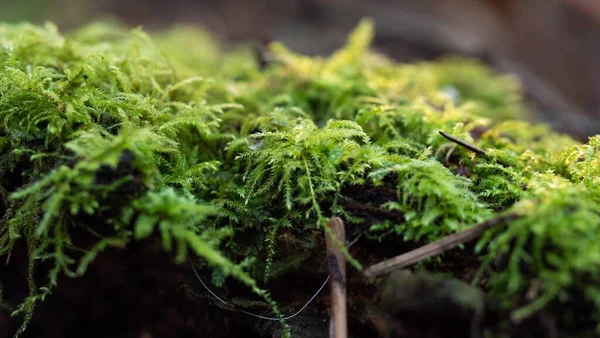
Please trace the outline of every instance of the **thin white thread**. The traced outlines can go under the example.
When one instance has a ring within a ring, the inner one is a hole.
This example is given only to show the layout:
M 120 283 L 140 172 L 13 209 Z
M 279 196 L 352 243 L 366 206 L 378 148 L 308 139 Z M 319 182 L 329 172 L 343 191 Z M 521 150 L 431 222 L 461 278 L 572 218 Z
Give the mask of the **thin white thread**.
M 282 320 L 288 320 L 293 318 L 300 314 L 319 294 L 327 284 L 330 278 L 330 275 L 328 275 L 323 283 L 313 296 L 295 313 L 289 316 L 283 317 Z M 226 305 L 231 305 L 228 303 L 217 295 L 206 285 L 194 266 L 190 258 L 188 256 L 188 261 L 197 278 L 205 289 L 217 300 Z M 260 315 L 253 313 L 240 309 L 236 309 L 238 312 L 258 318 L 271 321 L 278 321 L 281 319 L 274 317 L 269 317 Z M 349 248 L 357 242 L 364 233 L 360 233 L 356 238 L 347 245 L 347 248 Z
M 293 318 L 302 312 L 318 295 L 327 284 L 327 283 L 331 275 L 328 275 L 325 280 L 321 286 L 311 298 L 306 302 L 302 308 L 295 313 L 289 316 L 281 318 L 284 320 L 288 320 Z M 196 276 L 205 289 L 217 300 L 226 305 L 230 305 L 227 302 L 218 296 L 205 284 L 190 260 L 190 264 Z M 245 314 L 258 318 L 266 320 L 275 321 L 281 320 L 279 318 L 273 317 L 268 317 L 249 312 L 241 309 L 235 309 L 238 311 Z

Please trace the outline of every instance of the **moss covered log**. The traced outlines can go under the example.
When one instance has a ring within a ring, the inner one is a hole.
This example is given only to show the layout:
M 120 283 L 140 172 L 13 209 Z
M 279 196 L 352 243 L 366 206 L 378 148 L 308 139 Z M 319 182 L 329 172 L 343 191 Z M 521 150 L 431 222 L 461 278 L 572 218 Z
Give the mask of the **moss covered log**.
M 195 257 L 212 268 L 216 287 L 230 277 L 242 282 L 265 302 L 277 318 L 282 316 L 263 283 L 277 279 L 325 249 L 321 246 L 327 218 L 342 217 L 352 235 L 365 234 L 363 241 L 413 245 L 429 242 L 507 213 L 518 214 L 518 220 L 489 230 L 468 254 L 477 257 L 480 285 L 512 313 L 508 321 L 518 322 L 544 310 L 555 311 L 559 330 L 593 332 L 600 322 L 600 135 L 583 144 L 528 120 L 518 80 L 498 74 L 475 61 L 450 57 L 434 62 L 400 65 L 369 49 L 373 25 L 366 19 L 354 30 L 344 47 L 327 57 L 307 57 L 293 53 L 277 42 L 268 46 L 269 62 L 264 68 L 244 45 L 225 51 L 204 32 L 184 26 L 152 35 L 111 25 L 93 24 L 63 36 L 53 25 L 0 25 L 0 257 L 8 262 L 15 247 L 26 246 L 29 296 L 16 305 L 2 300 L 1 283 L 11 276 L 0 276 L 0 309 L 23 317 L 22 333 L 38 305 L 65 278 L 80 278 L 103 251 L 113 247 L 124 248 L 146 238 L 173 255 L 173 265 Z M 441 130 L 485 150 L 485 157 L 440 136 Z M 345 252 L 356 270 L 382 256 L 372 251 L 368 262 L 352 251 Z M 446 263 L 443 255 L 433 267 Z

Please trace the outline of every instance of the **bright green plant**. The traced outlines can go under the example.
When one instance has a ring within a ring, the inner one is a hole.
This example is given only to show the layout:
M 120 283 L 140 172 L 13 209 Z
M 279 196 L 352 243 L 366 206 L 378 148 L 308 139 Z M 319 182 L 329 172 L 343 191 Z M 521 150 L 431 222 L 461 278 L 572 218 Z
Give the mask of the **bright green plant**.
M 213 282 L 221 283 L 229 275 L 245 283 L 281 317 L 278 307 L 257 282 L 278 278 L 317 252 L 327 218 L 337 216 L 366 229 L 382 242 L 399 237 L 405 242 L 431 241 L 510 211 L 520 216 L 516 222 L 489 230 L 478 245 L 482 273 L 490 274 L 489 291 L 505 299 L 521 298 L 513 317 L 521 319 L 550 304 L 569 302 L 568 293 L 579 293 L 599 311 L 599 244 L 598 136 L 583 145 L 544 126 L 518 120 L 526 117 L 519 88 L 514 79 L 500 76 L 475 61 L 450 58 L 430 63 L 398 64 L 369 50 L 373 24 L 365 19 L 350 36 L 347 45 L 328 58 L 297 55 L 276 42 L 269 49 L 275 61 L 261 71 L 244 47 L 225 53 L 205 33 L 185 26 L 151 37 L 139 29 L 127 31 L 115 25 L 93 24 L 63 37 L 54 26 L 0 25 L 0 256 L 8 258 L 16 245 L 26 245 L 29 251 L 29 296 L 14 312 L 25 314 L 24 329 L 37 303 L 47 297 L 60 278 L 81 276 L 99 253 L 111 247 L 124 247 L 137 240 L 152 239 L 179 262 L 194 254 L 214 268 Z M 366 191 L 393 191 L 390 195 L 367 204 L 395 217 L 371 224 L 346 206 L 359 199 L 356 188 Z M 485 156 L 475 154 L 439 136 L 440 129 L 484 149 Z M 38 285 L 32 276 L 40 269 L 39 260 L 51 263 L 44 286 Z M 81 247 L 81 235 L 95 238 L 93 246 Z M 494 257 L 506 257 L 505 267 L 494 264 Z M 360 270 L 361 264 L 346 250 L 350 262 Z

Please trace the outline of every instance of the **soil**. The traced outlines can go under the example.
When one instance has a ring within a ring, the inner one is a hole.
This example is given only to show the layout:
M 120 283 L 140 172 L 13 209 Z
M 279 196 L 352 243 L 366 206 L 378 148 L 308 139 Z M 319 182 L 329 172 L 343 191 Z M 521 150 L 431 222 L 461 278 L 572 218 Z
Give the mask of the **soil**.
M 89 337 L 149 338 L 160 337 L 282 337 L 282 332 L 278 322 L 259 319 L 237 311 L 232 303 L 243 306 L 243 310 L 271 317 L 269 308 L 245 286 L 229 279 L 223 288 L 212 287 L 219 296 L 227 299 L 230 305 L 223 305 L 202 286 L 188 262 L 177 264 L 174 256 L 163 250 L 158 239 L 152 237 L 147 240 L 129 243 L 125 248 L 112 248 L 100 253 L 82 277 L 70 278 L 64 274 L 59 277 L 58 285 L 36 309 L 30 324 L 22 337 L 46 337 L 50 338 Z M 389 316 L 377 303 L 378 291 L 377 280 L 365 277 L 355 269 L 347 267 L 348 320 L 350 337 L 382 337 L 379 333 L 391 330 L 402 333 L 384 337 L 455 337 L 457 332 L 470 332 L 471 324 L 470 320 L 454 321 L 450 316 L 437 316 L 433 324 L 430 316 L 412 313 L 412 321 L 406 322 L 407 315 Z M 342 204 L 351 213 L 365 220 L 362 224 L 347 224 L 347 240 L 361 238 L 349 251 L 364 267 L 416 248 L 426 243 L 405 243 L 400 239 L 381 242 L 360 235 L 371 225 L 386 219 L 401 221 L 398 216 L 382 210 L 380 206 L 395 197 L 395 191 L 367 185 L 361 189 L 346 187 L 342 192 L 345 197 Z M 322 241 L 299 267 L 260 287 L 269 291 L 285 316 L 294 313 L 306 303 L 321 286 L 328 273 L 325 245 Z M 329 293 L 326 287 L 303 312 L 287 322 L 296 338 L 310 338 L 329 337 Z M 24 243 L 20 241 L 13 251 L 9 263 L 0 265 L 3 297 L 12 306 L 19 304 L 27 295 L 27 253 Z M 478 267 L 472 244 L 467 244 L 464 250 L 456 249 L 445 254 L 443 266 L 431 261 L 421 264 L 424 268 L 450 274 L 465 282 L 472 282 Z M 138 176 L 128 168 L 131 155 L 125 152 L 116 170 L 101 168 L 97 175 L 97 181 L 109 181 L 127 175 Z M 9 317 L 8 311 L 0 311 L 0 338 L 11 337 L 21 324 L 22 316 Z M 81 247 L 92 246 L 96 239 L 81 226 L 70 230 L 73 242 Z M 116 196 L 108 197 L 104 203 L 117 203 L 140 193 L 140 184 L 135 180 Z M 77 218 L 76 224 L 86 224 L 99 232 L 107 228 L 100 217 Z M 37 286 L 47 284 L 46 276 L 41 273 L 49 267 L 40 266 L 35 277 Z M 204 281 L 210 281 L 210 270 L 198 272 Z M 531 326 L 537 329 L 549 326 L 535 322 Z M 555 332 L 550 325 L 549 332 Z
M 99 254 L 83 277 L 71 278 L 61 274 L 57 287 L 36 309 L 30 324 L 22 337 L 68 338 L 73 337 L 103 338 L 206 337 L 283 337 L 279 322 L 258 319 L 237 311 L 234 306 L 221 304 L 201 285 L 188 262 L 177 264 L 173 256 L 163 251 L 155 238 L 133 243 L 122 249 L 113 248 Z M 379 306 L 377 280 L 365 277 L 353 268 L 347 267 L 347 284 L 349 337 L 374 338 L 412 337 L 445 338 L 456 337 L 457 332 L 469 333 L 474 322 L 467 320 L 457 321 L 451 319 L 453 314 L 430 316 L 415 313 L 399 315 L 391 315 Z M 319 243 L 323 253 L 316 252 L 298 268 L 261 287 L 269 290 L 285 316 L 294 313 L 306 303 L 321 286 L 327 275 L 324 243 Z M 329 289 L 325 289 L 297 316 L 287 322 L 295 338 L 325 338 L 329 336 Z M 14 249 L 9 263 L 0 265 L 5 300 L 13 306 L 20 303 L 27 295 L 27 253 L 22 244 Z M 460 249 L 452 250 L 444 254 L 444 264 L 440 265 L 433 260 L 421 264 L 420 268 L 450 274 L 467 283 L 472 281 L 478 268 L 477 258 L 473 254 L 473 242 Z M 563 309 L 552 307 L 520 325 L 503 328 L 508 337 L 559 337 L 558 328 L 563 325 L 556 319 Z M 366 266 L 415 248 L 419 243 L 408 246 L 399 241 L 382 243 L 364 237 L 350 248 L 351 254 Z M 247 311 L 271 317 L 268 307 L 245 286 L 229 280 L 222 288 L 211 286 L 213 292 Z M 23 319 L 19 316 L 10 317 L 7 311 L 0 311 L 0 338 L 11 338 Z M 498 324 L 509 316 L 491 305 L 479 325 L 498 331 Z M 569 333 L 576 329 L 593 328 L 593 322 L 579 320 L 575 327 L 565 328 Z M 574 302 L 574 313 L 592 313 L 591 309 L 584 310 L 584 302 Z M 199 269 L 198 273 L 205 282 L 210 281 L 210 270 Z M 425 311 L 434 313 L 446 305 L 435 306 L 435 300 Z M 42 285 L 46 276 L 36 276 L 38 285 Z M 383 335 L 379 332 L 394 332 L 390 335 Z M 482 287 L 485 283 L 485 278 L 479 282 Z M 455 297 L 451 291 L 449 298 Z
M 82 337 L 98 338 L 107 336 L 128 338 L 179 337 L 281 337 L 281 329 L 278 323 L 254 318 L 221 304 L 203 288 L 188 263 L 176 264 L 173 256 L 164 252 L 155 240 L 134 242 L 125 249 L 113 248 L 99 254 L 83 277 L 73 278 L 61 275 L 58 285 L 49 297 L 39 305 L 29 326 L 22 337 Z M 297 312 L 322 284 L 327 275 L 324 243 L 319 243 L 324 252 L 314 254 L 297 269 L 265 285 L 286 315 Z M 374 303 L 377 292 L 375 280 L 367 278 L 349 266 L 347 280 L 350 337 L 380 337 L 376 329 L 378 317 L 373 317 Z M 288 321 L 294 337 L 328 337 L 329 293 L 326 287 L 301 314 Z M 0 276 L 11 276 L 3 279 L 5 300 L 15 306 L 27 296 L 27 255 L 24 245 L 19 245 L 13 252 L 9 263 L 0 265 Z M 401 241 L 384 244 L 363 237 L 357 244 L 351 247 L 351 254 L 364 264 L 369 265 L 420 245 L 405 246 Z M 468 282 L 472 279 L 477 267 L 477 260 L 468 254 L 471 248 L 461 251 L 453 251 L 447 254 L 444 271 L 453 273 Z M 236 299 L 255 301 L 257 306 L 243 307 L 248 311 L 269 316 L 270 312 L 248 288 L 230 280 L 223 289 L 212 287 L 213 291 L 230 302 Z M 0 312 L 0 338 L 11 337 L 20 325 L 21 317 L 9 317 L 7 312 Z M 359 206 L 360 200 L 354 205 L 364 216 L 381 217 L 376 207 Z M 204 281 L 210 281 L 210 271 L 199 270 Z M 36 277 L 38 285 L 44 284 L 44 275 Z M 419 323 L 428 323 L 424 318 Z
M 111 249 L 100 254 L 83 277 L 75 278 L 61 276 L 58 285 L 49 297 L 39 305 L 29 326 L 22 337 L 66 338 L 71 337 L 118 337 L 129 338 L 174 337 L 271 337 L 280 332 L 277 322 L 269 322 L 251 317 L 220 305 L 203 288 L 193 274 L 189 264 L 176 264 L 173 257 L 156 248 L 156 243 L 145 241 L 131 245 L 126 249 Z M 298 270 L 267 286 L 286 314 L 294 312 L 305 303 L 324 281 L 327 272 Z M 328 327 L 328 293 L 326 288 L 302 314 L 288 322 L 296 337 L 327 337 Z M 26 282 L 26 251 L 21 247 L 14 251 L 9 264 L 0 266 L 0 275 L 11 278 L 3 278 L 5 299 L 12 304 L 18 304 L 27 295 Z M 373 293 L 374 289 L 357 287 L 357 273 L 351 273 L 349 280 L 350 307 L 361 307 Z M 0 337 L 11 337 L 20 325 L 21 317 L 9 317 L 8 312 L 0 312 Z M 350 327 L 354 337 L 378 337 L 376 331 L 367 324 L 351 318 Z M 230 297 L 251 299 L 255 298 L 244 286 L 231 282 L 226 285 Z M 247 310 L 270 316 L 268 309 L 258 306 Z M 204 276 L 204 280 L 210 280 L 208 276 Z

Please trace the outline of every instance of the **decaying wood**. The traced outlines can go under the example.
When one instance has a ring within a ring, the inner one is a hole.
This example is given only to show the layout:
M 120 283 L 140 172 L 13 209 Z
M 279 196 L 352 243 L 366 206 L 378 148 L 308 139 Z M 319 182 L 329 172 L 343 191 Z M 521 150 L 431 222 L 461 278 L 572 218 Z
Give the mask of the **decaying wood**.
M 371 266 L 364 271 L 364 274 L 369 277 L 374 277 L 391 272 L 392 270 L 405 268 L 429 258 L 454 248 L 461 244 L 471 241 L 479 237 L 487 230 L 494 226 L 508 222 L 519 217 L 515 214 L 507 214 L 478 224 L 469 229 L 445 237 L 439 240 L 393 258 L 385 260 L 381 262 Z
M 347 331 L 346 278 L 345 257 L 338 243 L 345 243 L 345 230 L 343 221 L 338 218 L 331 218 L 327 225 L 331 231 L 331 235 L 327 233 L 326 241 L 328 265 L 330 273 L 331 298 L 330 338 L 347 338 Z M 335 235 L 335 239 L 331 238 Z

